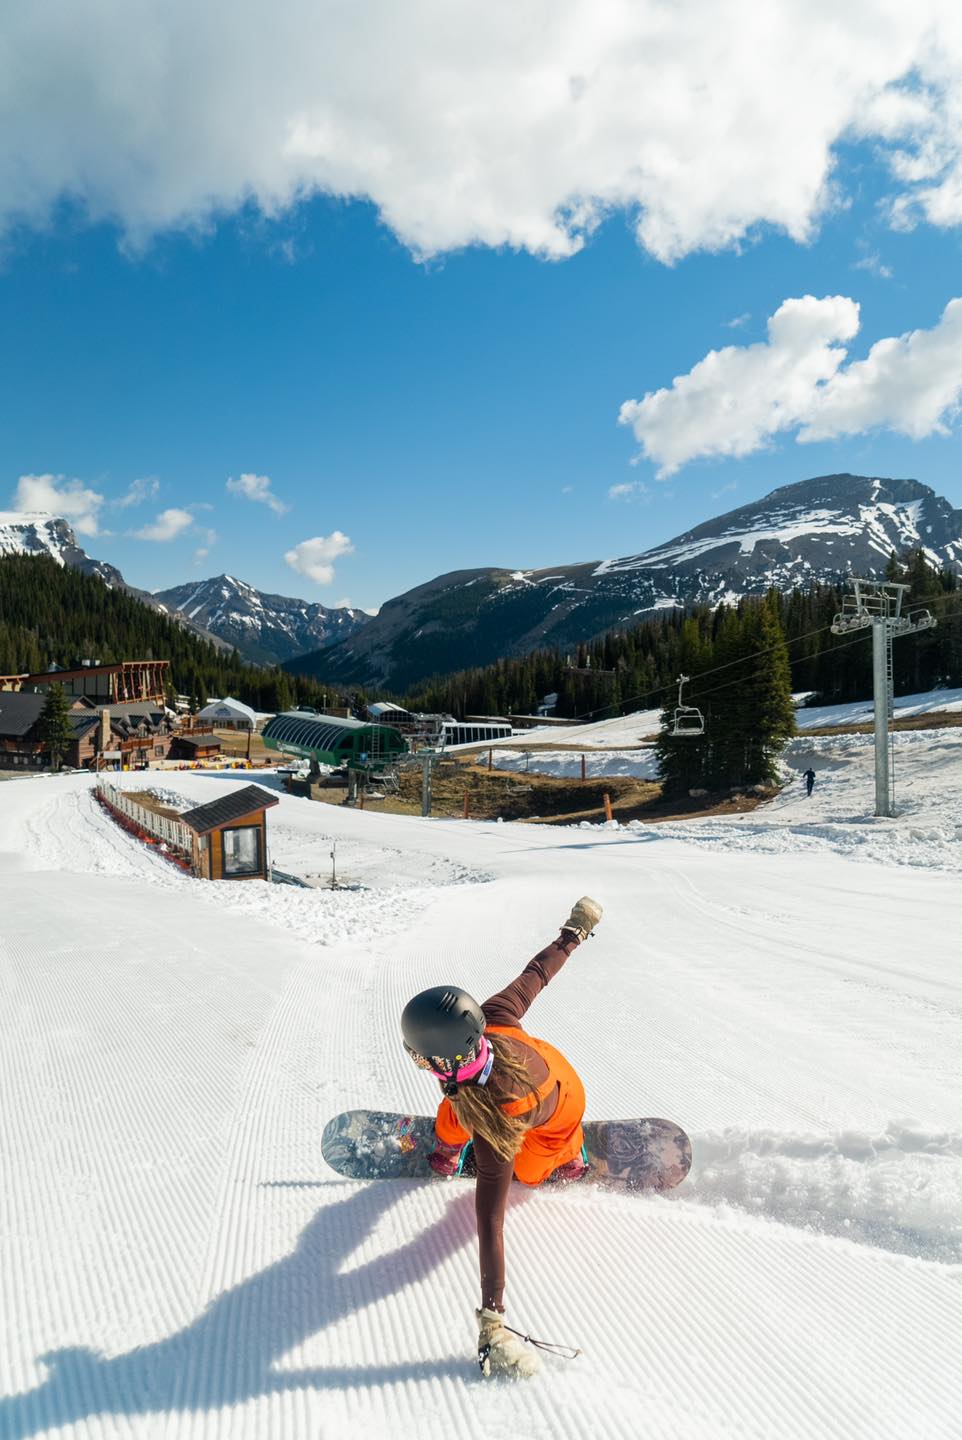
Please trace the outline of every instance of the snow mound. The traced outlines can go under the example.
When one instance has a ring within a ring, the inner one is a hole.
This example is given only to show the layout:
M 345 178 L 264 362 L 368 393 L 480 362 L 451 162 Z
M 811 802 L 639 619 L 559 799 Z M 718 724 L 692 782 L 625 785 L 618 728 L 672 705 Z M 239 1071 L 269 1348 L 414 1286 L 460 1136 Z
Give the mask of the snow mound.
M 692 1137 L 696 1168 L 682 1197 L 687 1201 L 727 1206 L 818 1233 L 836 1236 L 918 1258 L 948 1264 L 962 1264 L 962 1133 L 926 1131 L 905 1123 L 892 1123 L 879 1133 L 844 1131 L 823 1135 L 731 1130 Z

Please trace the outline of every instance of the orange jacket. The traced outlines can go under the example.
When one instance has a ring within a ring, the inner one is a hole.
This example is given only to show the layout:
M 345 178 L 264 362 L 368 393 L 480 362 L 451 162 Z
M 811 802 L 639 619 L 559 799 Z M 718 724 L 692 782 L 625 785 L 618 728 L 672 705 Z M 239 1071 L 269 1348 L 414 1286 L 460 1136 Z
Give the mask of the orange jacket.
M 548 1074 L 535 1093 L 501 1104 L 508 1115 L 522 1115 L 534 1109 L 558 1088 L 558 1098 L 554 1111 L 544 1122 L 529 1129 L 513 1163 L 514 1176 L 528 1185 L 538 1185 L 558 1167 L 580 1155 L 584 1137 L 581 1123 L 585 1106 L 585 1093 L 580 1077 L 563 1054 L 545 1041 L 533 1037 L 519 1027 L 506 1025 L 487 1025 L 486 1034 L 502 1034 L 536 1052 L 548 1066 Z M 438 1138 L 447 1145 L 464 1145 L 470 1137 L 460 1124 L 449 1100 L 444 1099 L 439 1106 L 435 1126 Z

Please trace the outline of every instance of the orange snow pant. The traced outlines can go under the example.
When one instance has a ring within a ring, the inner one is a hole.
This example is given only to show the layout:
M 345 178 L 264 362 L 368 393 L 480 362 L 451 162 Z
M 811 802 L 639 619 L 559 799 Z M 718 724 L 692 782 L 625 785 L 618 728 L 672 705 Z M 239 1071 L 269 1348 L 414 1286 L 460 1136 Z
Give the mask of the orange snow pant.
M 499 1033 L 518 1040 L 538 1053 L 548 1066 L 548 1077 L 537 1090 L 537 1098 L 527 1097 L 503 1105 L 507 1114 L 517 1115 L 533 1109 L 559 1085 L 558 1101 L 554 1114 L 543 1124 L 529 1129 L 513 1162 L 515 1178 L 533 1187 L 546 1179 L 555 1169 L 580 1155 L 584 1141 L 582 1122 L 585 1106 L 585 1091 L 579 1076 L 565 1056 L 545 1042 L 530 1036 L 520 1028 L 505 1026 L 488 1026 L 487 1033 Z M 436 1134 L 444 1144 L 463 1145 L 472 1137 L 460 1124 L 449 1100 L 443 1099 L 439 1107 L 435 1123 Z

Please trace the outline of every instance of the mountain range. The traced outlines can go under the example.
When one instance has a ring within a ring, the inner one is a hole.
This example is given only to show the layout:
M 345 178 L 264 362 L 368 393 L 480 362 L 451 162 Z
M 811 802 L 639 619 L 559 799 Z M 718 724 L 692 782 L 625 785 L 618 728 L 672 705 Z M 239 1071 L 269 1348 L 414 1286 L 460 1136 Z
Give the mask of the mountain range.
M 962 572 L 962 513 L 917 480 L 835 474 L 780 487 L 761 499 L 708 521 L 655 548 L 626 557 L 532 570 L 476 569 L 444 574 L 384 604 L 379 612 L 360 632 L 325 650 L 286 663 L 287 670 L 336 682 L 381 686 L 400 693 L 428 676 L 484 664 L 543 646 L 566 648 L 610 630 L 634 624 L 652 614 L 696 603 L 713 605 L 777 587 L 782 590 L 854 574 L 879 578 L 892 553 L 923 546 L 932 564 Z
M 109 587 L 123 590 L 181 623 L 184 627 L 222 650 L 237 649 L 243 659 L 255 664 L 273 665 L 298 654 L 335 643 L 370 619 L 364 611 L 329 608 L 314 602 L 259 592 L 245 582 L 223 575 L 153 593 L 131 586 L 116 567 L 88 555 L 77 542 L 74 531 L 65 519 L 42 513 L 0 512 L 0 558 L 5 554 L 45 554 L 62 564 L 99 578 Z
M 0 553 L 43 553 L 127 590 L 222 647 L 234 647 L 251 663 L 282 663 L 287 670 L 335 683 L 382 687 L 401 693 L 429 676 L 485 664 L 544 646 L 565 648 L 656 614 L 696 603 L 712 605 L 777 588 L 784 590 L 816 581 L 834 582 L 847 575 L 881 576 L 892 553 L 922 546 L 932 564 L 962 573 L 962 512 L 917 480 L 835 474 L 787 485 L 640 554 L 527 570 L 489 567 L 445 573 L 385 603 L 376 616 L 259 591 L 227 574 L 151 594 L 130 587 L 117 569 L 84 553 L 65 519 L 46 515 L 0 514 Z

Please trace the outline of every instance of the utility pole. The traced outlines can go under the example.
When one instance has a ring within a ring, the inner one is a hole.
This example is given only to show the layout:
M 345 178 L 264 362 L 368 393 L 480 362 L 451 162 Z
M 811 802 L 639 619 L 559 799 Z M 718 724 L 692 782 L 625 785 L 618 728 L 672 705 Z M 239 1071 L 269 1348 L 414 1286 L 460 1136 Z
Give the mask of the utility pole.
M 431 785 L 432 773 L 432 763 L 435 757 L 431 751 L 425 750 L 420 755 L 422 766 L 422 806 L 421 813 L 423 818 L 431 816 L 432 800 L 432 789 Z
M 891 726 L 894 707 L 892 643 L 895 638 L 934 628 L 938 621 L 925 609 L 910 617 L 901 615 L 904 596 L 909 587 L 905 584 L 852 579 L 853 595 L 843 597 L 843 611 L 835 616 L 831 628 L 834 634 L 844 634 L 872 627 L 874 712 L 876 817 L 894 816 L 894 756 L 891 745 Z

